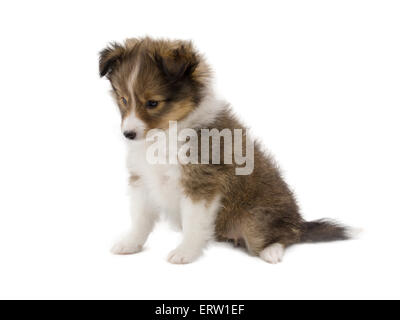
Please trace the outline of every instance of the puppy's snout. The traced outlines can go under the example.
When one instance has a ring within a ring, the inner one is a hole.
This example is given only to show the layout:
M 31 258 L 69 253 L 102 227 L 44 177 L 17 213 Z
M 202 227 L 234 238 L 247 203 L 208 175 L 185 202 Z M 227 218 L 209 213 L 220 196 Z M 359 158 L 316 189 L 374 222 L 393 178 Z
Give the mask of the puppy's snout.
M 132 131 L 125 131 L 123 134 L 126 138 L 130 140 L 134 140 L 136 137 L 136 132 Z

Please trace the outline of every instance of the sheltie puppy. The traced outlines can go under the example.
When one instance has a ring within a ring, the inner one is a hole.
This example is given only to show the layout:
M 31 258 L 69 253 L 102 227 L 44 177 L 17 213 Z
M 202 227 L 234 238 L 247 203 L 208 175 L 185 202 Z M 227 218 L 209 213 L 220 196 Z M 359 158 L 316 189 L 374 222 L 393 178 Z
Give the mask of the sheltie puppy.
M 177 264 L 186 264 L 198 259 L 209 240 L 228 241 L 245 248 L 248 252 L 270 263 L 281 262 L 286 247 L 297 243 L 342 240 L 350 238 L 350 229 L 327 220 L 307 222 L 301 217 L 295 198 L 272 160 L 250 137 L 241 123 L 236 119 L 227 103 L 216 98 L 212 86 L 212 73 L 210 67 L 189 41 L 157 40 L 147 37 L 128 39 L 124 44 L 112 43 L 100 53 L 99 66 L 101 77 L 106 76 L 111 84 L 112 92 L 122 117 L 122 131 L 128 146 L 127 166 L 129 173 L 132 224 L 130 230 L 111 250 L 116 254 L 133 254 L 141 251 L 160 214 L 164 214 L 176 225 L 182 229 L 183 241 L 168 255 L 168 261 Z

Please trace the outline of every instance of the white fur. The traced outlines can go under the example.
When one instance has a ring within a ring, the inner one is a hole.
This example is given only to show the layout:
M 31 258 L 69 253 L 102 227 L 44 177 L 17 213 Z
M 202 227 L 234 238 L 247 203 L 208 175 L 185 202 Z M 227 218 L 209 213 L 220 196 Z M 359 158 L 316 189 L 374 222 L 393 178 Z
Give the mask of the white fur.
M 360 228 L 356 228 L 348 227 L 346 229 L 346 236 L 350 239 L 357 239 L 361 237 L 364 232 L 364 229 Z
M 136 132 L 136 139 L 143 139 L 144 137 L 144 133 L 146 128 L 146 124 L 140 119 L 136 116 L 135 112 L 132 111 L 129 115 L 125 117 L 122 123 L 122 133 L 126 132 L 127 131 L 132 131 Z
M 132 98 L 132 102 L 134 103 L 135 102 L 134 95 L 134 90 L 133 92 L 134 85 L 138 77 L 139 71 L 140 71 L 141 63 L 140 59 L 137 59 L 137 60 L 130 73 L 129 79 L 128 83 L 130 84 L 128 88 L 130 94 Z
M 215 118 L 228 104 L 224 101 L 217 99 L 213 91 L 209 88 L 207 93 L 203 100 L 198 108 L 197 108 L 184 119 L 178 123 L 178 129 L 191 128 L 199 128 L 211 123 L 215 120 Z
M 269 263 L 274 264 L 281 262 L 284 254 L 284 246 L 279 243 L 275 243 L 265 248 L 260 254 L 260 258 Z
M 132 131 L 136 132 L 136 139 L 140 139 L 144 138 L 144 132 L 146 128 L 146 124 L 140 119 L 136 115 L 134 111 L 136 108 L 136 104 L 133 91 L 134 85 L 133 85 L 136 80 L 138 76 L 138 73 L 140 69 L 140 60 L 133 68 L 129 78 L 129 84 L 130 82 L 129 91 L 130 96 L 129 101 L 132 110 L 123 120 L 121 128 L 123 133 L 127 131 Z
M 185 264 L 193 261 L 200 256 L 208 240 L 212 239 L 214 235 L 214 226 L 215 220 L 220 204 L 220 200 L 217 196 L 210 204 L 203 200 L 204 201 L 193 202 L 190 198 L 183 196 L 181 199 L 181 212 L 183 231 L 183 239 L 180 245 L 168 255 L 168 261 L 175 264 Z
M 185 196 L 180 182 L 181 178 L 181 168 L 179 164 L 151 164 L 146 160 L 147 141 L 138 135 L 137 139 L 127 142 L 128 148 L 127 166 L 129 173 L 140 177 L 130 188 L 132 225 L 130 232 L 126 235 L 113 247 L 112 252 L 119 254 L 135 253 L 140 251 L 153 227 L 156 220 L 160 213 L 165 213 L 170 222 L 179 228 L 183 228 L 183 241 L 167 258 L 172 263 L 188 263 L 200 256 L 208 240 L 213 238 L 216 214 L 218 210 L 220 201 L 217 194 L 212 202 L 201 201 L 195 202 Z M 212 122 L 224 106 L 213 97 L 206 97 L 193 114 L 188 117 L 183 123 L 178 123 L 178 130 L 199 124 L 203 125 Z M 123 123 L 122 130 L 134 130 L 138 134 L 138 129 L 143 128 L 143 123 L 133 115 L 129 115 Z M 166 149 L 166 153 L 171 152 Z
M 130 186 L 130 202 L 131 224 L 130 231 L 125 235 L 113 246 L 111 251 L 115 254 L 133 254 L 141 251 L 145 242 L 146 242 L 148 236 L 153 229 L 157 217 L 155 208 L 152 204 L 145 189 L 144 189 L 140 180 L 139 180 Z

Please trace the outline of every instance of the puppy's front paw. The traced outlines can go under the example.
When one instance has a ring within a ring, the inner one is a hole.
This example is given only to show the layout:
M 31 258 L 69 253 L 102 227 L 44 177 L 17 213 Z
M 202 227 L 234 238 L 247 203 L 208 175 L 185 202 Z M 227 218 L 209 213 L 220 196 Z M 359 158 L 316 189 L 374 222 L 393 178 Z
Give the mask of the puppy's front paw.
M 139 252 L 143 249 L 142 245 L 136 243 L 131 240 L 124 238 L 126 239 L 122 239 L 116 243 L 115 243 L 111 249 L 111 252 L 116 255 L 123 255 L 134 254 Z
M 187 264 L 192 262 L 195 260 L 201 255 L 201 251 L 196 250 L 182 247 L 179 247 L 169 253 L 168 257 L 168 261 L 173 264 Z

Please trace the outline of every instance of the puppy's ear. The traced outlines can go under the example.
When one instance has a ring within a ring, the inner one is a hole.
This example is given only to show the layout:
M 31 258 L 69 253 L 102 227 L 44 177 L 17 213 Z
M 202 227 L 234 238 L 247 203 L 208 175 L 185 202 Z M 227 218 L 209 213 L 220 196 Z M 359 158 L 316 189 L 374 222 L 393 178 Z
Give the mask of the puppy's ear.
M 117 63 L 123 56 L 125 52 L 125 48 L 121 45 L 117 43 L 111 43 L 111 44 L 100 52 L 99 63 L 99 72 L 101 77 L 110 74 Z
M 162 50 L 156 51 L 154 54 L 154 59 L 160 69 L 164 74 L 169 81 L 174 82 L 178 81 L 184 78 L 190 77 L 192 75 L 199 63 L 199 58 L 193 48 L 191 43 L 180 43 L 177 47 L 171 50 L 164 51 Z

